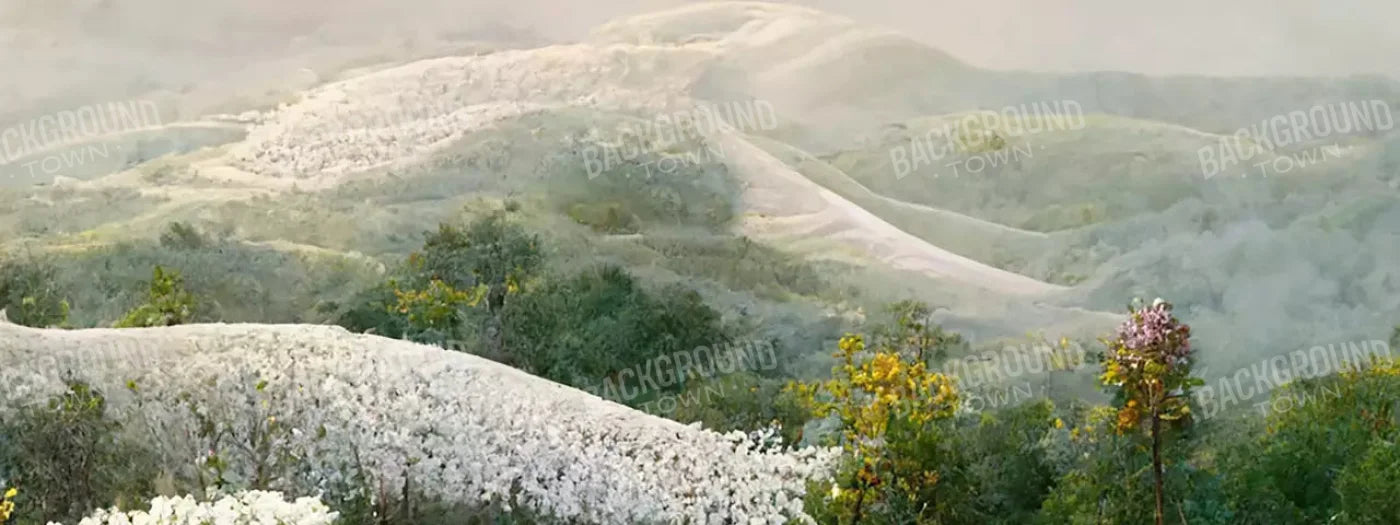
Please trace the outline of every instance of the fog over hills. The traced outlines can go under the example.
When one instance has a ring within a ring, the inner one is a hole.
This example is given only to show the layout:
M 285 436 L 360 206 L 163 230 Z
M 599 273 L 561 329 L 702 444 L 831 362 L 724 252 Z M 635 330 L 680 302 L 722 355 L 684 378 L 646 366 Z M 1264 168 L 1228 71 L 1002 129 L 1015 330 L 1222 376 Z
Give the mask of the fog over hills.
M 512 2 L 258 2 L 201 4 L 167 1 L 70 0 L 59 4 L 0 7 L 0 57 L 17 68 L 0 81 L 0 195 L 0 260 L 53 256 L 75 328 L 106 327 L 140 299 L 150 264 L 173 260 L 238 276 L 192 277 L 227 323 L 330 323 L 417 247 L 436 223 L 507 212 L 542 237 L 554 273 L 616 264 L 650 288 L 682 283 L 751 339 L 778 342 L 785 372 L 801 377 L 829 369 L 832 339 L 878 315 L 879 305 L 912 298 L 932 305 L 931 319 L 967 338 L 970 352 L 1040 336 L 1088 341 L 1112 329 L 1130 298 L 1167 298 L 1191 327 L 1204 369 L 1219 373 L 1286 352 L 1332 342 L 1383 339 L 1400 314 L 1400 145 L 1391 108 L 1400 106 L 1395 66 L 1370 59 L 1400 52 L 1400 41 L 1373 23 L 1293 1 L 1269 5 L 1270 18 L 1253 19 L 1244 4 L 1181 3 L 1144 12 L 1096 1 L 1065 9 L 1000 1 L 972 5 L 815 2 Z M 720 435 L 649 416 L 480 358 L 308 327 L 297 349 L 331 346 L 352 354 L 391 347 L 453 374 L 535 397 L 495 409 L 444 399 L 439 413 L 545 408 L 598 411 L 626 432 L 596 441 L 645 470 L 655 439 L 721 443 Z M 609 508 L 546 508 L 600 523 L 656 512 L 670 516 L 797 516 L 807 454 L 771 456 L 775 471 L 755 473 L 731 461 L 711 476 L 747 490 L 775 475 L 783 485 L 759 490 L 751 507 L 721 511 L 720 494 L 667 486 L 640 511 L 618 502 L 664 484 L 648 472 L 609 494 L 605 475 L 579 474 L 571 490 L 605 493 Z M 148 329 L 173 356 L 178 338 L 255 338 L 261 352 L 298 328 L 204 326 Z M 0 326 L 0 333 L 57 348 L 113 335 L 105 331 L 72 335 Z M 159 234 L 172 223 L 188 224 L 214 240 L 187 250 Z M 511 421 L 513 431 L 534 435 L 559 430 L 537 421 Z M 666 468 L 691 469 L 695 458 L 666 456 Z M 1080 30 L 1119 41 L 1090 47 Z M 591 419 L 580 415 L 567 430 L 587 433 Z M 58 391 L 53 370 L 35 388 Z M 703 487 L 709 472 L 686 481 Z M 1186 47 L 1157 45 L 1168 36 Z
M 618 19 L 593 28 L 581 43 L 544 46 L 500 32 L 472 32 L 472 54 L 413 61 L 413 53 L 452 53 L 417 48 L 379 57 L 406 63 L 355 70 L 309 72 L 275 98 L 209 101 L 233 114 L 253 109 L 236 123 L 247 135 L 211 149 L 198 149 L 231 137 L 192 137 L 189 122 L 212 122 L 172 108 L 193 99 L 154 92 L 162 114 L 180 118 L 124 151 L 128 167 L 169 151 L 190 153 L 161 161 L 162 169 L 185 173 L 176 183 L 151 187 L 141 178 L 119 173 L 92 181 L 94 188 L 128 187 L 166 202 L 145 220 L 178 219 L 183 187 L 214 187 L 192 193 L 201 201 L 245 198 L 252 193 L 320 188 L 432 164 L 461 140 L 491 144 L 503 125 L 530 117 L 535 144 L 504 143 L 514 165 L 522 154 L 548 158 L 580 154 L 579 144 L 624 138 L 595 119 L 692 111 L 696 107 L 764 103 L 777 124 L 699 138 L 724 157 L 711 159 L 739 176 L 731 185 L 742 218 L 731 227 L 812 256 L 854 250 L 894 270 L 917 269 L 943 283 L 1041 297 L 1036 303 L 1111 312 L 1125 294 L 1173 296 L 1192 316 L 1221 320 L 1219 329 L 1202 328 L 1231 347 L 1287 344 L 1305 336 L 1272 326 L 1337 337 L 1384 320 L 1378 313 L 1395 308 L 1393 270 L 1373 248 L 1362 261 L 1341 265 L 1309 260 L 1327 250 L 1306 249 L 1274 278 L 1251 269 L 1235 275 L 1221 258 L 1258 250 L 1276 251 L 1307 235 L 1343 251 L 1352 243 L 1384 238 L 1396 211 L 1392 203 L 1372 202 L 1370 186 L 1393 191 L 1394 175 L 1369 160 L 1391 155 L 1380 113 L 1367 129 L 1339 135 L 1348 148 L 1334 160 L 1271 177 L 1203 177 L 1199 151 L 1239 128 L 1319 105 L 1364 101 L 1388 105 L 1400 100 L 1396 81 L 1380 77 L 1325 78 L 1151 77 L 1127 73 L 1031 73 L 988 70 L 885 28 L 798 6 L 755 3 L 706 3 Z M 975 176 L 954 176 L 917 165 L 907 177 L 892 159 L 965 119 L 997 127 L 976 110 L 987 109 L 1034 120 L 1032 109 L 1050 104 L 1080 123 L 1010 139 L 1011 161 L 967 152 L 959 162 L 1000 163 Z M 847 219 L 818 218 L 800 202 L 820 198 L 856 214 Z M 531 163 L 529 179 L 568 177 L 567 160 Z M 310 11 L 276 25 L 251 25 L 280 35 L 302 31 L 317 16 Z M 1366 218 L 1318 228 L 1318 217 L 1362 205 Z M 479 191 L 523 191 L 518 177 L 477 183 Z M 1034 320 L 1006 320 L 1002 335 L 1047 328 Z M 1015 277 L 950 273 L 954 259 L 959 267 L 1015 272 Z M 1206 271 L 1215 276 L 1167 283 L 1150 276 Z M 1229 282 L 1205 296 L 1180 287 L 1190 282 Z M 5 167 L 14 181 L 37 175 L 21 159 Z M 57 20 L 26 10 L 9 15 L 15 20 Z M 761 205 L 765 191 L 793 210 Z M 579 109 L 592 127 L 558 114 Z M 87 178 L 103 174 L 75 167 L 65 176 Z M 1233 321 L 1257 315 L 1276 320 L 1258 325 Z M 800 186 L 763 187 L 779 179 L 800 180 Z M 1174 258 L 1178 242 L 1191 253 L 1191 262 Z M 247 52 L 276 56 L 286 50 L 251 48 Z M 870 239 L 888 237 L 890 248 L 873 248 Z M 1305 204 L 1325 195 L 1330 204 L 1320 209 Z M 828 247 L 808 241 L 850 239 Z M 88 9 L 118 9 L 99 2 Z

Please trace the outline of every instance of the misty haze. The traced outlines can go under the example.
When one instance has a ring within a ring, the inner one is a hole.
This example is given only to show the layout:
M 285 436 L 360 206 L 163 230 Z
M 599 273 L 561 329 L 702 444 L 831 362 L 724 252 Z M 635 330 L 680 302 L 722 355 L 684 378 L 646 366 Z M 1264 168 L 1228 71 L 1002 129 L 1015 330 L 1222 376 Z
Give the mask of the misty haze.
M 302 1 L 53 0 L 0 4 L 0 285 L 0 525 L 157 523 L 412 524 L 1400 524 L 1400 197 L 1399 4 L 1188 0 L 1169 4 L 814 0 L 785 2 L 376 0 Z

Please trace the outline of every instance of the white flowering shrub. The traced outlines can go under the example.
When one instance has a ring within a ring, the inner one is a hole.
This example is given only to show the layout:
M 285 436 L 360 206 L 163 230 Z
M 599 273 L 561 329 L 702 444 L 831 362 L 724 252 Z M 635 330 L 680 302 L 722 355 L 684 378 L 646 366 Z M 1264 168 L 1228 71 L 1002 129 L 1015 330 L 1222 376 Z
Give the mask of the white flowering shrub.
M 79 525 L 302 525 L 329 525 L 336 520 L 337 515 L 318 499 L 306 497 L 287 502 L 279 492 L 247 491 L 224 497 L 212 502 L 199 502 L 190 496 L 175 498 L 158 497 L 152 500 L 149 511 L 122 512 L 116 509 L 98 510 L 80 521 Z
M 523 509 L 567 521 L 597 523 L 731 523 L 809 521 L 801 505 L 808 479 L 829 477 L 834 450 L 774 448 L 768 439 L 751 440 L 741 432 L 721 434 L 655 417 L 469 354 L 368 335 L 354 335 L 337 327 L 294 325 L 194 325 L 151 329 L 58 331 L 0 325 L 0 359 L 17 366 L 0 369 L 0 412 L 61 391 L 63 368 L 107 391 L 114 411 L 126 411 L 129 428 L 144 428 L 166 466 L 188 479 L 212 480 L 209 458 L 217 456 L 218 476 L 229 490 L 255 486 L 304 495 L 348 483 L 355 472 L 367 473 L 378 487 L 412 487 L 431 498 L 449 503 Z

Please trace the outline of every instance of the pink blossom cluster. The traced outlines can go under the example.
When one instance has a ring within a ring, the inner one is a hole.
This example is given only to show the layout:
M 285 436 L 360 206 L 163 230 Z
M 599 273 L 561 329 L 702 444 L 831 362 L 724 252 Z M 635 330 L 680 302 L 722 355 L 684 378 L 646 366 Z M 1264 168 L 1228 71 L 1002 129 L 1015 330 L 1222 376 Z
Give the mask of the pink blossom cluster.
M 1172 305 L 1158 298 L 1152 305 L 1137 310 L 1118 327 L 1116 334 L 1119 344 L 1129 351 L 1129 356 L 1124 356 L 1124 360 L 1131 362 L 1156 358 L 1169 367 L 1184 363 L 1190 354 L 1190 327 L 1178 321 L 1171 313 Z

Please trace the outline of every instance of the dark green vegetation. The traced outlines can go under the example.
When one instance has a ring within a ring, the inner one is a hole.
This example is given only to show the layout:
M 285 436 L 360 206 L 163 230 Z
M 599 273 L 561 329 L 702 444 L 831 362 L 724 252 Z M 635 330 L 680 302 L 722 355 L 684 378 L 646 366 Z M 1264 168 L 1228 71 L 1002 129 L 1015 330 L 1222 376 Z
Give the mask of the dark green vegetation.
M 696 292 L 677 285 L 649 288 L 618 266 L 596 265 L 577 270 L 542 271 L 542 242 L 501 214 L 492 214 L 463 227 L 444 224 L 383 283 L 364 289 L 338 314 L 337 322 L 350 329 L 473 351 L 552 380 L 581 387 L 653 357 L 724 342 L 727 337 L 718 313 L 711 309 Z
M 902 322 L 872 328 L 871 334 L 903 334 L 898 339 L 877 336 L 867 349 L 856 335 L 842 340 L 840 354 L 865 355 L 852 366 L 833 368 L 834 381 L 818 388 L 832 393 L 813 397 L 813 389 L 798 388 L 793 392 L 814 400 L 834 400 L 842 434 L 828 437 L 848 453 L 834 483 L 812 483 L 806 508 L 823 523 L 1052 524 L 1101 524 L 1176 523 L 1234 524 L 1395 523 L 1400 511 L 1387 489 L 1395 486 L 1397 434 L 1400 430 L 1400 361 L 1380 359 L 1361 369 L 1291 383 L 1273 392 L 1270 412 L 1201 419 L 1191 416 L 1190 367 L 1163 370 L 1158 363 L 1130 369 L 1122 364 L 1138 359 L 1108 346 L 1101 378 L 1115 395 L 1104 405 L 1034 399 L 977 413 L 949 413 L 946 406 L 925 404 L 932 398 L 902 386 L 905 377 L 920 382 L 924 339 Z M 842 392 L 867 391 L 866 402 L 841 404 Z M 1160 486 L 1154 475 L 1154 457 L 1162 463 Z M 1154 486 L 1161 490 L 1160 511 L 1154 510 Z M 932 346 L 936 354 L 950 349 L 946 343 Z M 1176 380 L 1179 388 L 1158 388 Z
M 207 234 L 187 224 L 172 224 L 156 243 L 127 243 L 67 259 L 32 257 L 7 260 L 1 297 L 16 323 L 63 326 L 70 301 L 76 318 L 93 319 L 83 308 L 102 304 L 87 290 L 65 286 L 64 272 L 96 263 L 122 269 L 146 262 L 150 273 L 114 272 L 106 293 L 127 305 L 120 311 L 102 306 L 96 325 L 157 326 L 212 320 L 319 321 L 476 353 L 582 389 L 658 356 L 762 336 L 748 319 L 726 317 L 706 295 L 673 282 L 648 282 L 622 266 L 599 263 L 577 266 L 556 264 L 569 253 L 528 227 L 518 207 L 510 206 L 424 232 L 422 244 L 379 275 L 361 265 L 297 258 L 247 242 Z M 1041 389 L 1028 397 L 1003 398 L 979 411 L 957 410 L 912 426 L 892 414 L 883 424 L 882 463 L 892 470 L 866 471 L 858 455 L 850 455 L 835 482 L 811 485 L 807 510 L 824 523 L 1052 524 L 1149 523 L 1154 519 L 1153 434 L 1124 425 L 1128 396 L 1109 397 L 1106 405 L 1047 398 Z M 1400 365 L 1386 361 L 1364 371 L 1299 381 L 1274 392 L 1275 399 L 1307 399 L 1286 411 L 1254 412 L 1198 421 L 1186 415 L 1163 427 L 1159 438 L 1166 523 L 1391 524 L 1400 514 L 1392 494 L 1400 464 L 1394 443 L 1400 436 Z M 131 504 L 169 487 L 192 488 L 210 480 L 157 472 L 141 447 L 122 439 L 121 427 L 105 414 L 103 395 L 75 382 L 66 394 L 0 422 L 0 475 L 23 485 L 15 524 L 70 518 L 96 506 Z M 682 401 L 668 416 L 722 431 L 774 429 L 789 442 L 843 444 L 836 420 L 813 417 L 785 383 L 792 379 L 825 380 L 782 367 L 684 381 L 626 402 L 643 409 L 665 395 Z M 661 253 L 691 249 L 701 260 L 667 257 L 668 268 L 780 299 L 831 293 L 811 267 L 793 263 L 768 265 L 782 255 L 739 238 L 698 244 L 657 236 L 644 242 Z M 352 523 L 551 522 L 516 510 L 446 506 L 409 492 L 357 486 L 329 487 L 326 498 Z M 938 371 L 979 348 L 934 323 L 928 306 L 904 300 L 855 327 L 875 345 Z M 254 293 L 239 288 L 259 266 L 234 269 L 225 258 L 271 257 L 285 269 L 266 273 L 271 282 L 293 284 L 285 294 Z M 858 515 L 840 494 L 863 486 Z M 279 312 L 254 306 L 274 294 Z M 779 355 L 797 355 L 779 339 Z M 276 486 L 272 473 L 258 485 Z
M 25 261 L 7 261 L 0 269 L 0 307 L 6 310 L 6 316 L 10 321 L 21 325 L 39 327 L 60 326 L 68 321 L 70 306 L 54 282 L 55 269 L 43 262 L 31 260 Z
M 72 382 L 66 393 L 29 408 L 12 418 L 0 419 L 0 475 L 14 486 L 24 487 L 15 501 L 18 512 L 10 522 L 20 525 L 43 524 L 57 520 L 74 524 L 95 508 L 138 502 L 154 493 L 154 485 L 159 473 L 154 460 L 141 447 L 122 438 L 121 425 L 108 416 L 104 396 L 83 383 Z

